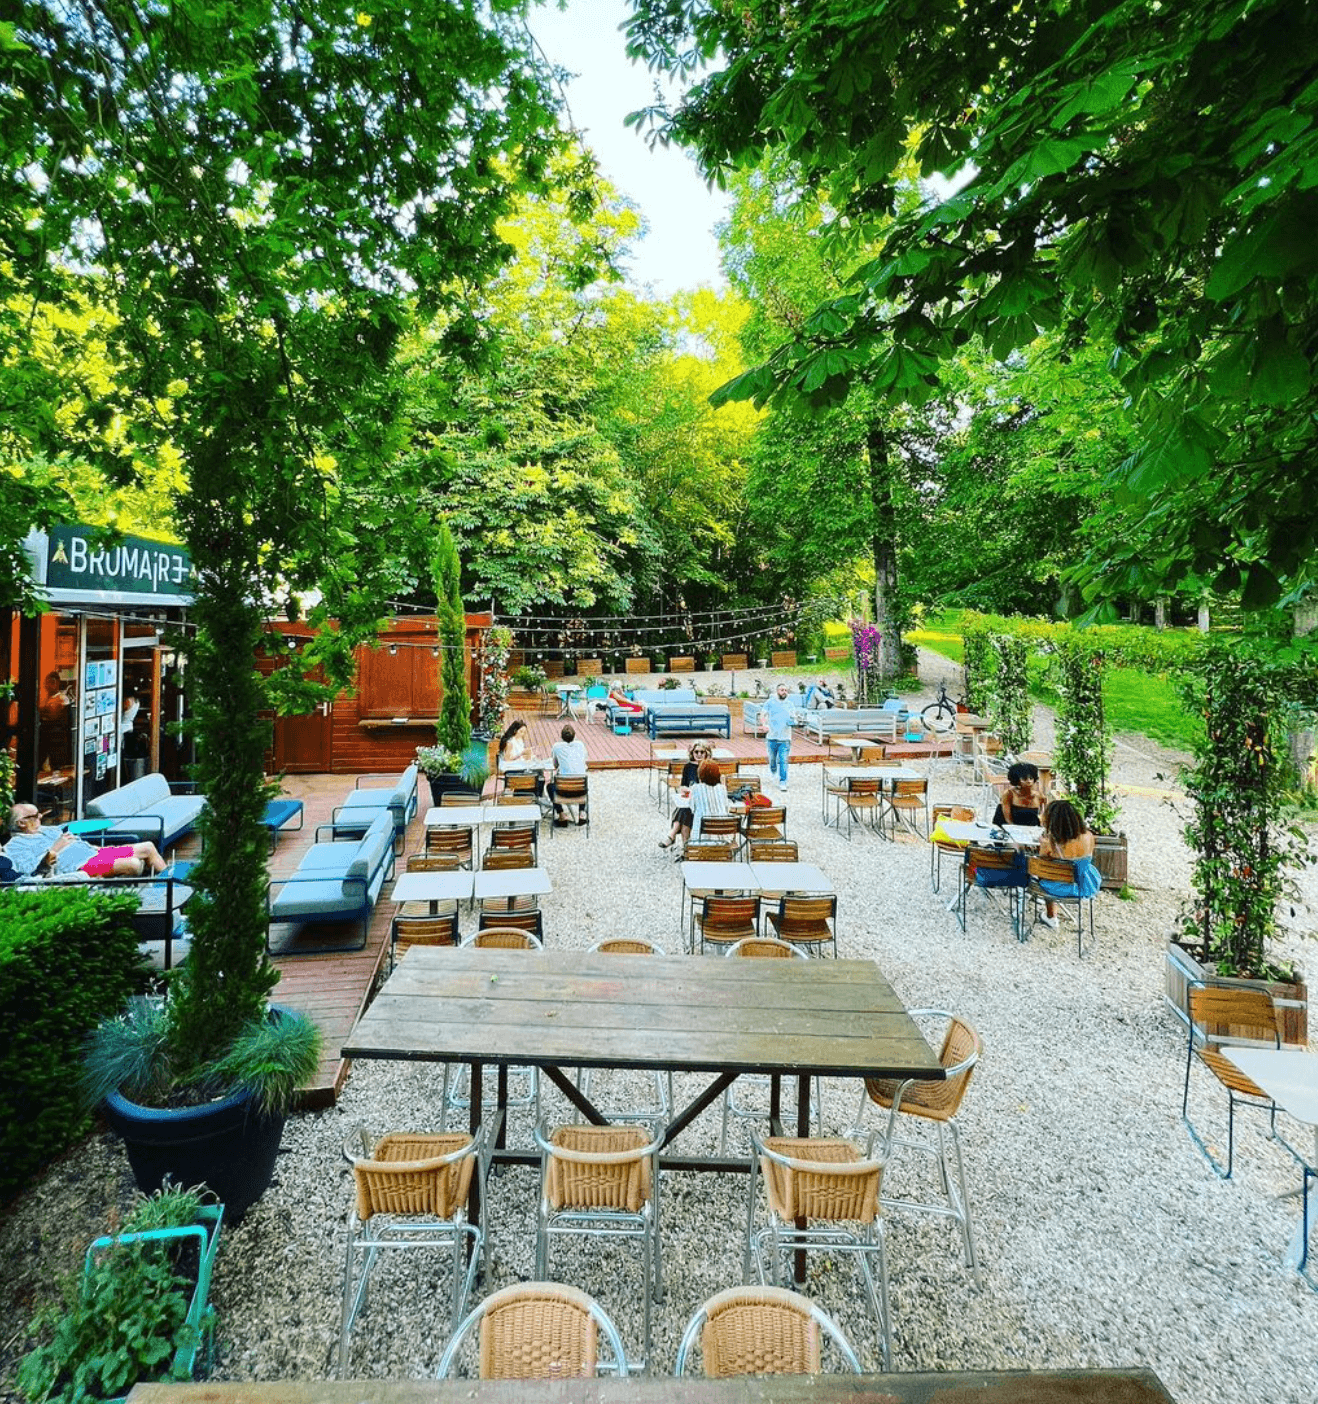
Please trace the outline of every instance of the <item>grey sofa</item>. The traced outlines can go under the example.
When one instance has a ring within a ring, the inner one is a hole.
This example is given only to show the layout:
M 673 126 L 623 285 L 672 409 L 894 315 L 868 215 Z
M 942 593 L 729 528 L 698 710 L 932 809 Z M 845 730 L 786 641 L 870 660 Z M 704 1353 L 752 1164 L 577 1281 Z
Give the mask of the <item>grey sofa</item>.
M 361 940 L 355 947 L 331 946 L 300 946 L 281 950 L 281 954 L 309 954 L 325 950 L 360 949 L 366 945 L 371 914 L 385 882 L 392 876 L 394 865 L 394 823 L 388 808 L 378 810 L 362 838 L 341 842 L 316 842 L 305 852 L 295 872 L 287 878 L 271 880 L 267 892 L 267 943 L 269 948 L 270 929 L 279 925 L 361 923 Z
M 112 819 L 116 822 L 99 837 L 107 844 L 123 843 L 134 837 L 153 841 L 162 853 L 192 831 L 207 803 L 203 796 L 181 792 L 189 782 L 170 783 L 157 771 L 93 798 L 86 803 L 86 817 Z
M 804 714 L 802 728 L 807 735 L 822 743 L 829 736 L 842 735 L 862 735 L 880 741 L 896 741 L 898 734 L 897 729 L 898 713 L 881 707 L 849 710 L 836 708 L 810 710 Z

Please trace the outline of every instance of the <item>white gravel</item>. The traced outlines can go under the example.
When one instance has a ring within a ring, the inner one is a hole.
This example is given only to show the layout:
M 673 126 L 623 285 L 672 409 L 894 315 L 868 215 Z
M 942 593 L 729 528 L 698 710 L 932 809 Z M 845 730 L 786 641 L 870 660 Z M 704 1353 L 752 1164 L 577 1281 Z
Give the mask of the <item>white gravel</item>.
M 788 833 L 837 883 L 841 955 L 875 958 L 907 1005 L 952 1008 L 977 1025 L 987 1049 L 962 1113 L 964 1144 L 986 1286 L 978 1290 L 962 1266 L 955 1229 L 931 1217 L 891 1214 L 888 1238 L 897 1370 L 1150 1366 L 1185 1404 L 1310 1403 L 1318 1396 L 1318 1295 L 1281 1263 L 1298 1215 L 1298 1200 L 1273 1198 L 1299 1182 L 1293 1162 L 1263 1135 L 1264 1117 L 1239 1117 L 1235 1178 L 1219 1182 L 1195 1149 L 1180 1120 L 1185 1034 L 1162 1002 L 1164 942 L 1187 891 L 1188 862 L 1169 778 L 1175 758 L 1131 737 L 1116 750 L 1134 898 L 1100 897 L 1097 948 L 1079 959 L 1068 923 L 1017 944 L 1003 915 L 973 903 L 966 935 L 944 907 L 954 877 L 945 863 L 943 897 L 930 893 L 927 846 L 858 832 L 852 842 L 820 824 L 820 768 L 792 767 Z M 215 1376 L 234 1379 L 323 1378 L 334 1368 L 349 1178 L 339 1148 L 350 1127 L 421 1129 L 434 1126 L 438 1068 L 365 1063 L 355 1068 L 337 1108 L 290 1121 L 276 1184 L 222 1244 L 213 1292 L 222 1331 Z M 593 835 L 573 829 L 545 836 L 541 852 L 556 889 L 543 903 L 548 945 L 581 948 L 611 933 L 641 933 L 677 952 L 681 876 L 656 842 L 667 831 L 640 772 L 597 772 L 592 778 Z M 71 1261 L 127 1185 L 122 1154 L 110 1136 L 94 1136 L 16 1205 L 0 1228 L 2 1260 L 16 1265 L 1 1317 L 7 1366 L 20 1343 L 32 1292 L 47 1290 L 57 1262 Z M 682 1326 L 702 1299 L 741 1279 L 746 1177 L 667 1175 L 663 1226 L 667 1295 L 655 1318 L 655 1369 L 670 1372 Z M 447 1336 L 444 1271 L 419 1262 L 378 1265 L 369 1302 L 354 1338 L 353 1374 L 408 1379 L 433 1374 Z M 640 1351 L 639 1264 L 634 1252 L 555 1246 L 555 1274 L 600 1297 L 632 1351 Z M 493 1287 L 532 1275 L 536 1173 L 515 1168 L 492 1181 L 488 1209 L 494 1235 Z M 873 1336 L 852 1269 L 813 1259 L 806 1291 L 831 1312 L 874 1367 Z M 838 1131 L 852 1123 L 857 1092 L 841 1082 L 825 1087 L 825 1124 Z M 945 762 L 933 769 L 933 799 L 972 802 L 976 793 Z M 1225 1133 L 1225 1101 L 1199 1080 L 1192 1105 L 1210 1131 Z M 1293 925 L 1312 935 L 1318 900 L 1311 876 Z M 716 1143 L 717 1106 L 684 1140 L 692 1149 Z M 914 1185 L 910 1161 L 890 1169 L 886 1193 Z M 1040 708 L 1038 741 L 1047 745 L 1050 721 Z M 679 1103 L 699 1082 L 679 1077 Z M 513 1137 L 529 1139 L 528 1121 L 518 1117 Z

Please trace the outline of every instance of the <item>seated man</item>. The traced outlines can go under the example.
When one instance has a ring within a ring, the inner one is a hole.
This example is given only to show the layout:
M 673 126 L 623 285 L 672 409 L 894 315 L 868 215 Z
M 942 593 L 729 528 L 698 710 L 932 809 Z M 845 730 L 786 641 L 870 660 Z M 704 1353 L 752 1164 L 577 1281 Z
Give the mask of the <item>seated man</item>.
M 835 695 L 822 675 L 811 687 L 806 698 L 805 707 L 815 709 L 826 709 L 835 707 Z
M 558 827 L 567 827 L 569 822 L 564 816 L 564 809 L 557 799 L 557 782 L 559 778 L 584 777 L 587 773 L 588 759 L 584 744 L 576 739 L 575 728 L 569 723 L 563 726 L 560 735 L 561 739 L 552 746 L 551 753 L 554 764 L 554 779 L 550 783 L 550 795 L 554 802 L 554 824 Z M 581 805 L 577 820 L 578 825 L 587 824 L 586 807 Z
M 153 843 L 146 841 L 128 845 L 97 848 L 83 840 L 60 829 L 42 826 L 38 809 L 30 804 L 18 803 L 10 810 L 8 821 L 13 836 L 3 850 L 18 875 L 43 877 L 80 871 L 92 877 L 135 876 L 162 871 L 167 865 Z

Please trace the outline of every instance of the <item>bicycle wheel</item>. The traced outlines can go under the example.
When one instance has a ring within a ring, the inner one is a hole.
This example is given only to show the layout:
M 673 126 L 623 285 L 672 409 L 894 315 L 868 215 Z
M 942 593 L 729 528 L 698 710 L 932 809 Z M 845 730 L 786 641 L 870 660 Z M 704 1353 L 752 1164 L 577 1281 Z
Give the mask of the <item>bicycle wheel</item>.
M 955 725 L 956 711 L 947 703 L 940 700 L 929 704 L 921 711 L 921 717 L 925 725 L 934 732 L 945 733 L 951 731 Z

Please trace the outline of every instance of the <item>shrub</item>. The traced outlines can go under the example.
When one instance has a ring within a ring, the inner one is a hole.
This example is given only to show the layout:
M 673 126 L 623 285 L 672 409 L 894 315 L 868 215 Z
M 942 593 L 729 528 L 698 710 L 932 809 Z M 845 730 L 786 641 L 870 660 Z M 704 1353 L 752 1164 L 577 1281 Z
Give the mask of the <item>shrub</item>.
M 137 895 L 74 886 L 0 890 L 0 1024 L 7 1036 L 0 1048 L 0 1199 L 7 1198 L 81 1133 L 88 1121 L 79 1090 L 84 1041 L 100 1020 L 118 1012 L 132 991 L 139 963 L 138 936 L 130 917 L 138 905 Z

